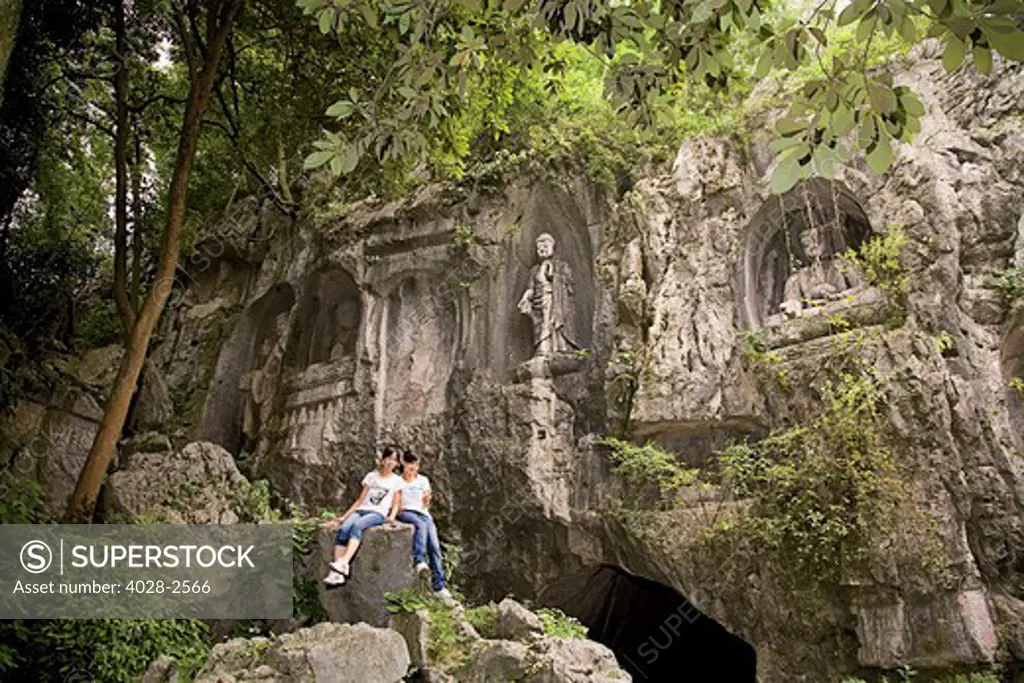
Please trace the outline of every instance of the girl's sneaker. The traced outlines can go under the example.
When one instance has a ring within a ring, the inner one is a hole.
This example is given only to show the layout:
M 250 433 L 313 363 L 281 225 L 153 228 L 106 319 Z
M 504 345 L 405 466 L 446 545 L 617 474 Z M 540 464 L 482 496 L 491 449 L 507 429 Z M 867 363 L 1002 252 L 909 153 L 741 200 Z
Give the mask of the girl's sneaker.
M 341 558 L 330 563 L 330 568 L 335 572 L 347 577 L 349 575 L 350 571 L 349 563 Z
M 346 576 L 335 571 L 331 571 L 328 576 L 323 579 L 324 583 L 329 586 L 339 586 L 346 583 Z
M 418 562 L 414 567 L 414 571 L 421 576 L 423 576 L 430 572 L 429 566 L 424 562 Z

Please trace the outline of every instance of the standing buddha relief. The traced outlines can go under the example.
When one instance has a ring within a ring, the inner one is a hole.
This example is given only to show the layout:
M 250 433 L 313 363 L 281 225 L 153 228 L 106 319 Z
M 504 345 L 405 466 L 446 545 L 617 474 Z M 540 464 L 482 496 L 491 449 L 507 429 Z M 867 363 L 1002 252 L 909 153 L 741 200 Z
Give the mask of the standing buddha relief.
M 558 355 L 572 353 L 580 348 L 575 339 L 575 326 L 573 280 L 572 270 L 568 263 L 554 256 L 555 240 L 549 233 L 543 233 L 535 241 L 538 263 L 532 267 L 528 287 L 519 299 L 518 309 L 522 314 L 530 317 L 532 324 L 533 358 L 547 358 Z

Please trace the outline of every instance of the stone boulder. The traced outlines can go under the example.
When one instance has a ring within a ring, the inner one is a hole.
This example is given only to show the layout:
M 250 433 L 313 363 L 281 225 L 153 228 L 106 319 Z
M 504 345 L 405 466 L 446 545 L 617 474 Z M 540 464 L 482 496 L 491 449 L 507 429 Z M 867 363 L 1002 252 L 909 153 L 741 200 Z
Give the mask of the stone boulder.
M 528 640 L 533 636 L 543 634 L 543 626 L 538 616 L 521 604 L 510 598 L 505 598 L 497 605 L 495 618 L 492 629 L 482 635 L 487 638 L 522 641 Z
M 405 641 L 409 651 L 412 664 L 417 667 L 426 667 L 429 663 L 430 619 L 429 612 L 423 608 L 412 612 L 404 612 L 391 615 L 389 622 L 389 628 L 399 633 Z
M 320 600 L 331 621 L 352 623 L 363 622 L 377 626 L 387 626 L 389 614 L 384 596 L 385 592 L 406 590 L 419 585 L 419 579 L 412 570 L 411 559 L 413 529 L 412 525 L 400 524 L 393 528 L 384 526 L 367 529 L 358 552 L 351 565 L 351 573 L 348 581 L 344 586 L 328 587 L 321 581 L 329 573 L 329 563 L 333 560 L 334 540 L 339 525 L 331 523 L 320 528 L 318 537 L 319 551 L 307 567 L 307 578 L 316 582 Z
M 268 683 L 399 683 L 406 675 L 411 660 L 404 641 L 397 632 L 373 627 L 366 624 L 344 624 L 322 623 L 271 640 L 266 638 L 236 639 L 216 646 L 195 679 L 195 683 L 222 683 L 257 680 Z
M 514 681 L 518 683 L 625 683 L 631 680 L 630 676 L 619 667 L 613 653 L 606 647 L 593 641 L 546 636 L 535 639 L 531 644 L 501 640 L 483 640 L 476 648 L 470 661 L 455 678 L 464 683 L 490 683 L 494 681 Z
M 177 452 L 135 452 L 126 458 L 125 469 L 115 473 L 108 480 L 114 512 L 131 517 L 147 514 L 169 523 L 222 524 L 238 523 L 238 518 L 231 505 L 232 496 L 248 482 L 238 470 L 230 453 L 218 445 L 207 442 L 192 442 Z

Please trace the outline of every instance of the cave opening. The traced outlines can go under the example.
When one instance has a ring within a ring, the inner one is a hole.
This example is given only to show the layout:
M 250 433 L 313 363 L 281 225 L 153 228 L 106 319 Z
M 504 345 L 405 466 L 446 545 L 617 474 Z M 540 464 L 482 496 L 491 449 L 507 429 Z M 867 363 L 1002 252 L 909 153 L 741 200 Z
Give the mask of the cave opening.
M 565 611 L 580 620 L 588 629 L 588 637 L 607 646 L 615 653 L 620 665 L 637 682 L 687 682 L 754 683 L 756 679 L 756 653 L 751 645 L 699 610 L 679 591 L 662 583 L 634 574 L 614 565 L 602 565 L 586 569 L 569 580 L 570 590 L 563 594 Z

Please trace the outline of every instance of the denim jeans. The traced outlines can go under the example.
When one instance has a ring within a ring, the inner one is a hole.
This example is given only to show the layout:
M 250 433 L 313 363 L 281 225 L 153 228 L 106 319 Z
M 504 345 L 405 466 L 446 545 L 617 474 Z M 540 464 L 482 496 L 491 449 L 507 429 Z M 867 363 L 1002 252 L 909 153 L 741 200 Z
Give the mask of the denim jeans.
M 437 529 L 432 517 L 428 514 L 410 510 L 404 510 L 399 513 L 397 519 L 402 522 L 412 524 L 415 528 L 413 541 L 412 554 L 413 565 L 427 560 L 433 576 L 432 586 L 435 591 L 445 588 L 445 575 Z
M 352 513 L 343 523 L 338 530 L 335 542 L 336 545 L 346 545 L 351 538 L 361 539 L 365 530 L 375 526 L 382 525 L 385 521 L 385 517 L 379 513 L 370 511 L 358 510 Z

